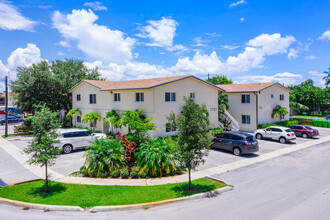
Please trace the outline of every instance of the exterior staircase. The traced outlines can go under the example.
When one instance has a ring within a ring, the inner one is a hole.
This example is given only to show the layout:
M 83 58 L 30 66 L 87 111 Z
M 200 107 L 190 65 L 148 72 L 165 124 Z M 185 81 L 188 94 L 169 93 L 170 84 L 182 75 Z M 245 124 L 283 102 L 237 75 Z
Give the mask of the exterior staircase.
M 239 123 L 231 116 L 233 115 L 230 115 L 228 111 L 225 111 L 224 115 L 222 115 L 223 118 L 231 121 L 231 123 L 229 127 L 232 131 L 239 131 L 240 129 Z M 221 122 L 219 122 L 219 126 L 220 128 L 224 128 L 224 127 Z

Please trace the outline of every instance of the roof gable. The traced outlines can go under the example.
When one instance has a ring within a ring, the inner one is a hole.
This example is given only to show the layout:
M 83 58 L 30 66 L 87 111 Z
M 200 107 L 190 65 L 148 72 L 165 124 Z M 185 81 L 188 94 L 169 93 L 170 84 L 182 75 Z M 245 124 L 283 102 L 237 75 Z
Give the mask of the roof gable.
M 216 85 L 219 87 L 225 90 L 226 93 L 232 93 L 251 92 L 259 92 L 272 86 L 277 85 L 278 85 L 289 92 L 292 93 L 292 91 L 284 86 L 276 82 L 266 82 L 264 83 L 254 83 L 236 84 L 226 84 Z

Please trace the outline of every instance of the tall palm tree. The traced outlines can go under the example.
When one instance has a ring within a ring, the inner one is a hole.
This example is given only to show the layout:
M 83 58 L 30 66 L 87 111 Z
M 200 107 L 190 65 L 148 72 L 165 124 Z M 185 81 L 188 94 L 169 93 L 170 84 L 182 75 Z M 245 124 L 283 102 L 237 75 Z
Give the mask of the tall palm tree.
M 81 116 L 81 111 L 78 109 L 71 109 L 66 115 L 67 118 L 71 118 L 73 121 L 73 119 L 76 114 L 80 114 Z M 76 120 L 75 122 L 75 128 L 76 126 Z
M 325 80 L 325 84 L 327 87 L 330 83 L 330 68 L 328 68 L 328 71 L 324 71 L 324 73 L 329 74 L 322 79 Z
M 222 94 L 221 93 L 218 97 L 218 107 L 219 117 L 225 113 L 225 111 L 229 109 L 228 97 L 226 95 Z
M 82 122 L 84 123 L 88 123 L 89 121 L 91 128 L 92 126 L 92 132 L 94 132 L 95 122 L 101 119 L 101 116 L 96 112 L 91 112 L 87 114 L 83 117 Z
M 280 105 L 278 105 L 273 109 L 272 114 L 272 118 L 276 117 L 280 117 L 280 122 L 281 120 L 281 116 L 285 116 L 287 113 L 288 115 L 288 111 L 285 107 L 281 107 Z

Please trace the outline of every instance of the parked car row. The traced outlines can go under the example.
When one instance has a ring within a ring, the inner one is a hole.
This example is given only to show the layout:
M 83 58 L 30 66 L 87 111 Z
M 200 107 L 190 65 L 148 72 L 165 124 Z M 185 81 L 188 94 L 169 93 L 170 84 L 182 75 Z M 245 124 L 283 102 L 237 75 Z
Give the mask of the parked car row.
M 253 135 L 241 132 L 235 132 L 229 131 L 216 134 L 214 138 L 212 143 L 211 148 L 215 148 L 223 150 L 231 151 L 234 155 L 239 156 L 243 154 L 250 154 L 258 151 L 259 147 L 258 140 L 265 139 L 274 140 L 278 141 L 283 144 L 291 141 L 296 139 L 297 135 L 304 138 L 313 137 L 319 135 L 318 129 L 317 130 L 305 125 L 294 125 L 289 127 L 271 126 L 265 129 L 259 129 L 255 131 Z
M 10 115 L 8 115 L 8 123 L 13 123 L 22 122 L 24 119 L 21 117 L 14 116 Z M 1 125 L 4 125 L 6 120 L 5 121 L 5 117 L 2 117 L 0 121 Z

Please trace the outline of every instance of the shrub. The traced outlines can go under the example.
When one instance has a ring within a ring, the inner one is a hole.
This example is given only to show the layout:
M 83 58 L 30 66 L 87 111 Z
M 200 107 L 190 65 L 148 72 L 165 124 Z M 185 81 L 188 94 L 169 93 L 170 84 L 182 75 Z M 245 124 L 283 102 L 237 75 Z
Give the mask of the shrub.
M 110 173 L 110 176 L 113 178 L 118 178 L 120 175 L 120 170 L 118 169 L 119 170 L 115 170 Z
M 123 178 L 128 178 L 129 176 L 129 174 L 128 169 L 124 168 L 125 169 L 121 169 L 120 172 L 120 176 Z
M 27 132 L 32 131 L 32 124 L 35 118 L 35 116 L 29 116 L 31 117 L 24 118 L 23 125 L 24 125 L 23 132 Z
M 215 135 L 225 131 L 225 129 L 219 128 L 214 128 L 216 129 L 212 129 L 212 134 Z
M 141 168 L 139 173 L 145 172 L 151 176 L 162 176 L 165 174 L 170 174 L 172 171 L 177 169 L 177 148 L 173 141 L 170 137 L 164 138 L 158 138 L 158 137 L 154 139 L 150 139 L 146 142 L 142 144 L 138 149 L 136 154 L 137 162 L 137 166 Z
M 147 173 L 146 172 L 142 172 L 140 173 L 139 174 L 140 178 L 146 178 L 147 177 Z
M 107 174 L 108 175 L 114 170 L 119 169 L 123 166 L 124 162 L 123 157 L 124 149 L 121 143 L 116 140 L 110 139 L 96 139 L 87 149 L 84 155 L 86 158 L 84 166 L 86 167 L 87 171 L 87 175 L 93 177 L 101 177 L 101 172 L 103 176 Z
M 131 171 L 130 176 L 132 178 L 138 178 L 139 176 L 139 169 L 137 168 L 135 168 Z
M 107 178 L 109 175 L 109 173 L 105 172 L 101 172 L 99 176 L 102 178 Z
M 84 166 L 83 165 L 80 169 L 80 173 L 84 176 L 88 176 L 87 168 Z
M 299 121 L 295 120 L 288 120 L 290 121 L 276 122 L 278 123 L 268 124 L 259 124 L 258 127 L 260 129 L 264 129 L 271 126 L 278 126 L 289 127 L 296 124 L 299 124 Z

